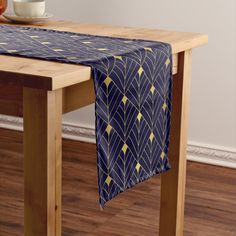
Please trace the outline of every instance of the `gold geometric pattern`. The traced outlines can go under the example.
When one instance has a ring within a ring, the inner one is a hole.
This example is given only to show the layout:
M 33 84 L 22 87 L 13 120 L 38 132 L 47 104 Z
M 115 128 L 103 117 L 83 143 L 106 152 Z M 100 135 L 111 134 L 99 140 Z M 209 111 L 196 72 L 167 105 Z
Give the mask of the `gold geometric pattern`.
M 166 68 L 170 63 L 170 59 L 169 58 L 167 59 L 165 65 L 166 63 Z
M 37 28 L 0 25 L 0 54 L 5 54 L 13 56 L 24 56 L 53 61 L 85 65 L 91 67 L 96 95 L 95 105 L 96 123 L 97 158 L 100 203 L 102 208 L 106 202 L 132 186 L 149 178 L 155 174 L 163 172 L 169 169 L 168 153 L 170 123 L 172 74 L 171 70 L 172 54 L 170 45 L 164 43 L 140 40 L 134 40 L 55 31 Z
M 166 102 L 164 102 L 162 108 L 164 111 L 166 110 L 167 106 Z
M 150 89 L 151 93 L 153 94 L 155 90 L 155 88 L 153 84 Z
M 115 59 L 122 60 L 122 56 L 114 56 Z
M 147 47 L 143 48 L 148 51 L 153 52 L 152 48 Z
M 124 104 L 125 105 L 128 99 L 125 95 L 124 95 L 122 99 L 122 101 Z
M 112 126 L 109 124 L 108 123 L 106 130 L 107 134 L 109 135 L 112 129 Z
M 109 84 L 113 81 L 112 80 L 108 75 L 107 77 L 104 81 L 104 82 L 108 88 Z
M 109 49 L 105 48 L 99 48 L 96 50 L 103 51 L 107 51 Z
M 112 178 L 108 175 L 105 181 L 108 186 L 110 185 Z
M 135 169 L 136 167 L 137 172 L 139 172 L 141 166 L 140 163 L 137 163 Z
M 123 153 L 126 154 L 127 149 L 128 147 L 126 143 L 125 143 L 122 148 Z
M 18 51 L 16 50 L 6 50 L 10 53 L 16 53 Z
M 52 44 L 49 42 L 41 42 L 41 44 L 46 45 Z
M 56 52 L 62 52 L 64 50 L 60 49 L 52 49 Z
M 161 156 L 162 159 L 164 159 L 165 155 L 165 153 L 166 152 L 162 151 Z
M 137 118 L 140 123 L 142 116 L 141 112 L 139 112 Z
M 151 142 L 153 141 L 154 137 L 154 133 L 153 132 L 151 133 L 149 138 Z
M 138 71 L 139 77 L 142 75 L 143 71 L 144 71 L 142 66 L 141 65 Z

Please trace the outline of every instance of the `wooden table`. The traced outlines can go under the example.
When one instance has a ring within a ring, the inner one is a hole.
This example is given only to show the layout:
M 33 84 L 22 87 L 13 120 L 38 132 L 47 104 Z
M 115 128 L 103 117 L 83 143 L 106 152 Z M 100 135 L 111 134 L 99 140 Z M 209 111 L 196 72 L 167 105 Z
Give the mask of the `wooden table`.
M 61 157 L 62 149 L 61 130 L 62 114 L 72 111 L 87 105 L 93 103 L 95 98 L 91 76 L 91 69 L 85 66 L 66 64 L 6 56 L 0 56 L 0 114 L 19 116 L 24 117 L 24 182 L 25 186 L 24 203 L 25 236 L 61 236 L 61 200 L 62 162 Z M 173 66 L 174 82 L 171 136 L 169 155 L 171 160 L 172 169 L 162 176 L 161 190 L 160 236 L 183 236 L 184 209 L 186 166 L 186 154 L 187 138 L 189 94 L 192 48 L 205 44 L 208 39 L 206 35 L 190 33 L 183 33 L 160 30 L 124 27 L 117 27 L 106 25 L 84 24 L 62 21 L 55 21 L 43 26 L 44 28 L 93 34 L 163 41 L 171 44 L 173 49 Z M 6 23 L 2 18 L 0 24 Z

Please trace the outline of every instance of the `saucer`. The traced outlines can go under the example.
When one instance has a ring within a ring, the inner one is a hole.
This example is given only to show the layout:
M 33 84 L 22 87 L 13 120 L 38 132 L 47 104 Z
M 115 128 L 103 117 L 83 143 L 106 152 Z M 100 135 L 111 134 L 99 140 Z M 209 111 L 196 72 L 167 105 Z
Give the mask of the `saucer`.
M 43 16 L 39 17 L 24 17 L 18 16 L 13 13 L 7 13 L 3 14 L 4 17 L 9 20 L 16 23 L 35 23 L 44 22 L 53 17 L 53 15 L 48 13 L 45 13 Z

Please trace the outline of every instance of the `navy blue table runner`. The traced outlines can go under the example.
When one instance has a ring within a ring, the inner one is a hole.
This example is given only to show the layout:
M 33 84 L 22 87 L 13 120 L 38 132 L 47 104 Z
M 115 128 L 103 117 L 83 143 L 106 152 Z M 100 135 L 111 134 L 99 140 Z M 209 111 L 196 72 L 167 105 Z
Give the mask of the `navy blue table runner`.
M 103 208 L 107 201 L 113 198 L 118 194 L 140 182 L 145 180 L 158 173 L 162 173 L 170 168 L 168 157 L 171 107 L 172 87 L 172 53 L 171 46 L 167 43 L 130 39 L 126 39 L 58 31 L 37 28 L 0 25 L 0 54 L 41 59 L 45 60 L 86 65 L 92 68 L 96 99 L 95 103 L 96 121 L 96 132 L 98 177 L 100 204 Z

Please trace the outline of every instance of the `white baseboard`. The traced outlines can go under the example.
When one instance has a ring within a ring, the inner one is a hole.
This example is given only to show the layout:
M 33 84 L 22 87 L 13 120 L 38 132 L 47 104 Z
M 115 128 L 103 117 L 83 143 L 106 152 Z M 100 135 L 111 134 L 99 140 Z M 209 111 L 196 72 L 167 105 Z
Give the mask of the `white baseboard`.
M 92 127 L 86 127 L 80 126 L 76 124 L 65 122 L 63 122 L 62 127 L 62 134 L 63 138 L 73 140 L 87 142 L 91 143 L 95 143 L 95 129 Z M 21 118 L 11 116 L 1 115 L 0 116 L 0 128 L 10 129 L 12 130 L 23 131 L 23 119 Z
M 215 165 L 227 167 L 232 168 L 236 168 L 236 150 L 232 149 L 215 146 L 196 143 L 190 142 L 188 145 L 188 160 Z M 63 134 L 63 138 L 80 141 L 95 143 L 95 131 L 94 127 L 88 127 L 80 126 L 76 124 L 65 122 L 64 121 L 62 126 Z M 10 116 L 0 115 L 0 128 L 4 128 L 16 130 L 23 131 L 23 122 L 21 118 L 13 117 Z
M 232 149 L 219 147 L 211 145 L 198 144 L 194 143 L 189 143 L 188 146 L 188 160 L 209 164 L 221 166 L 225 167 L 234 168 L 236 169 L 236 150 Z

